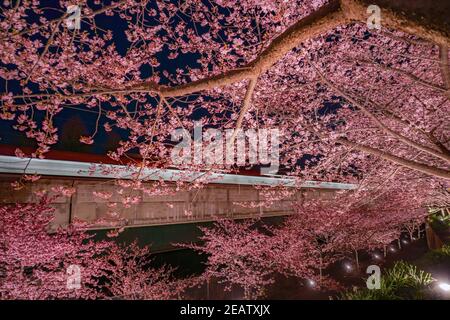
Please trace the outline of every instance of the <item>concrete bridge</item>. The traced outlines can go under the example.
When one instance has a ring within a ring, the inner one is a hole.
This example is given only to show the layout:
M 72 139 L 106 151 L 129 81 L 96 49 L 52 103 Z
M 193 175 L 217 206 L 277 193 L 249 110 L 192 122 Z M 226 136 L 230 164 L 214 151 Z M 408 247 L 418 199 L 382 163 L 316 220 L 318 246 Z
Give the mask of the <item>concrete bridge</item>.
M 119 226 L 136 227 L 208 222 L 221 217 L 237 219 L 259 216 L 263 217 L 284 216 L 292 213 L 292 204 L 308 197 L 326 197 L 337 190 L 356 188 L 349 184 L 310 181 L 303 184 L 300 189 L 297 188 L 291 197 L 274 203 L 268 207 L 251 207 L 250 204 L 259 203 L 262 198 L 257 186 L 280 186 L 295 187 L 295 181 L 289 177 L 271 176 L 250 176 L 214 173 L 208 176 L 209 184 L 203 188 L 189 191 L 176 191 L 176 180 L 192 181 L 204 178 L 205 173 L 163 169 L 148 169 L 143 173 L 149 186 L 163 179 L 167 184 L 167 193 L 163 195 L 148 195 L 139 191 L 132 191 L 127 195 L 140 196 L 143 200 L 137 205 L 133 205 L 129 208 L 119 210 L 120 217 L 112 217 L 107 214 L 109 202 L 120 202 L 120 196 L 116 194 L 108 200 L 103 200 L 93 195 L 93 191 L 112 192 L 118 189 L 114 178 L 129 179 L 132 173 L 125 167 L 112 165 L 113 169 L 118 169 L 119 174 L 106 174 L 99 168 L 92 170 L 92 163 L 57 160 L 20 158 L 9 156 L 0 156 L 0 203 L 27 203 L 36 201 L 35 191 L 44 189 L 49 190 L 53 187 L 61 185 L 76 188 L 76 193 L 70 197 L 61 197 L 52 204 L 56 208 L 55 225 L 66 225 L 76 218 L 92 222 L 100 219 L 102 222 L 93 225 L 93 229 L 107 229 L 120 220 Z M 21 190 L 12 190 L 10 183 L 19 178 L 23 174 L 37 174 L 43 177 L 36 182 L 31 183 Z

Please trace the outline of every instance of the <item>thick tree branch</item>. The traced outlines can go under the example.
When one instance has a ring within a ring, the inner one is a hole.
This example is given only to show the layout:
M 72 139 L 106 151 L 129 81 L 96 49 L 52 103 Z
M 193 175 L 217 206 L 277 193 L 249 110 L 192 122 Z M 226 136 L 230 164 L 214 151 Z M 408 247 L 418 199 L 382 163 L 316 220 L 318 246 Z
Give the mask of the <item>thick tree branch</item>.
M 368 17 L 367 11 L 368 5 L 376 5 L 380 7 L 381 11 L 381 23 L 382 27 L 404 32 L 427 40 L 434 43 L 450 45 L 450 33 L 448 21 L 448 17 L 445 12 L 442 12 L 442 8 L 449 8 L 448 0 L 421 1 L 403 0 L 341 0 L 341 8 L 348 19 L 359 21 L 366 22 Z
M 410 121 L 403 119 L 391 111 L 386 108 L 384 108 L 381 112 L 384 116 L 388 117 L 414 130 L 425 137 L 438 148 L 441 152 L 450 156 L 450 151 L 431 133 L 433 132 L 427 132 L 413 125 Z
M 230 139 L 230 141 L 226 142 L 230 145 L 233 145 L 234 141 L 239 130 L 241 128 L 244 117 L 251 105 L 252 97 L 257 81 L 257 77 L 255 77 L 250 79 L 242 105 L 236 124 L 236 127 Z
M 424 164 L 409 160 L 401 158 L 383 151 L 377 149 L 352 142 L 345 138 L 341 138 L 337 140 L 339 142 L 353 148 L 354 149 L 360 151 L 377 156 L 407 168 L 421 172 L 430 175 L 445 179 L 450 180 L 450 171 L 434 167 L 429 166 Z
M 156 92 L 163 97 L 170 97 L 181 96 L 228 85 L 254 77 L 266 71 L 286 54 L 302 42 L 331 30 L 340 25 L 354 21 L 367 22 L 367 6 L 372 4 L 362 0 L 332 0 L 319 9 L 295 23 L 272 41 L 268 47 L 254 60 L 241 68 L 227 71 L 223 73 L 185 84 L 172 87 L 161 86 L 151 81 L 147 81 L 121 89 L 120 91 L 135 92 L 139 91 Z M 384 27 L 400 30 L 440 44 L 450 44 L 450 36 L 434 26 L 403 12 L 402 8 L 393 9 L 382 0 L 373 0 L 373 4 L 378 4 L 382 10 L 382 22 Z M 91 16 L 101 13 L 113 7 L 106 7 L 92 13 Z M 118 7 L 124 2 L 121 1 L 111 6 Z M 49 22 L 52 23 L 62 18 Z M 101 91 L 95 94 L 103 94 Z
M 424 132 L 425 134 L 431 142 L 435 144 L 441 151 L 449 156 L 450 156 L 450 150 L 446 147 L 444 143 L 442 143 L 439 139 L 435 137 L 434 132 L 439 128 L 440 124 L 438 124 L 428 132 Z M 425 103 L 417 95 L 413 95 L 413 97 L 425 108 L 423 109 L 427 109 L 427 107 Z M 441 106 L 439 105 L 436 107 L 438 108 Z
M 162 96 L 180 96 L 227 85 L 244 80 L 263 73 L 290 51 L 304 41 L 326 32 L 340 25 L 353 21 L 367 22 L 367 10 L 368 4 L 360 0 L 331 0 L 329 3 L 292 25 L 276 38 L 272 42 L 256 59 L 240 69 L 231 70 L 224 73 L 175 87 L 160 87 L 152 82 L 146 82 L 136 87 L 159 91 Z M 419 19 L 415 19 L 400 10 L 396 11 L 380 3 L 383 27 L 388 27 L 422 37 L 430 41 L 443 44 L 450 44 L 450 36 Z M 376 3 L 384 1 L 371 1 Z
M 420 144 L 402 135 L 391 129 L 382 122 L 361 103 L 356 99 L 352 97 L 346 92 L 335 85 L 324 76 L 314 65 L 315 64 L 310 63 L 324 83 L 328 85 L 332 89 L 355 106 L 361 109 L 362 112 L 370 119 L 382 130 L 388 134 L 396 138 L 409 146 L 432 155 L 450 163 L 450 156 L 429 147 Z M 358 97 L 359 101 L 363 98 Z
M 196 92 L 226 86 L 244 80 L 252 78 L 266 71 L 286 54 L 302 42 L 331 30 L 347 21 L 343 13 L 340 9 L 339 1 L 333 0 L 326 5 L 295 23 L 272 41 L 270 45 L 254 60 L 241 68 L 228 71 L 221 74 L 185 84 L 173 87 L 164 87 L 156 85 L 154 82 L 145 82 L 132 88 L 147 88 L 158 91 L 164 97 L 182 96 Z
M 450 99 L 450 71 L 448 55 L 448 46 L 446 45 L 440 45 L 439 49 L 440 49 L 439 55 L 440 61 L 440 68 L 443 80 L 447 95 Z
M 413 81 L 431 89 L 446 93 L 448 90 L 445 88 L 422 79 L 415 75 L 407 71 L 400 69 L 383 65 L 379 63 L 372 61 L 360 59 L 354 59 L 354 61 L 361 64 L 379 68 L 384 70 L 389 71 L 395 72 L 403 75 L 407 77 Z M 349 59 L 345 60 L 351 62 L 353 62 Z

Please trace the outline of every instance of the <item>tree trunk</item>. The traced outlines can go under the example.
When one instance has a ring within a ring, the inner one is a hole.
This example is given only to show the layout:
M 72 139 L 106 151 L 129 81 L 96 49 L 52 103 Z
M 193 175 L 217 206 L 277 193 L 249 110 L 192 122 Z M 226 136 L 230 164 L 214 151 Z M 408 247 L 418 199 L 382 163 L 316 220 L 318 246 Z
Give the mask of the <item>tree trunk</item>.
M 321 253 L 320 259 L 319 272 L 320 276 L 319 280 L 320 278 L 320 284 L 322 284 L 323 273 L 322 269 L 323 271 L 323 267 L 322 263 L 323 263 L 322 259 L 322 255 Z
M 356 265 L 358 270 L 360 269 L 359 263 L 359 259 L 358 250 L 355 250 Z

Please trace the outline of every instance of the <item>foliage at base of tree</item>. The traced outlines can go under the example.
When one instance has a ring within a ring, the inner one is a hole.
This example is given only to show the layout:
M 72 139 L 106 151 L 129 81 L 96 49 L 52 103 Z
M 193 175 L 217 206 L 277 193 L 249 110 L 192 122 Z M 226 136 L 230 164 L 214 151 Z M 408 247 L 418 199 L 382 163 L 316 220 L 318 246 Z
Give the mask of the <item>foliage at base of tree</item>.
M 342 299 L 349 300 L 399 300 L 422 299 L 427 297 L 430 286 L 433 281 L 431 274 L 417 268 L 416 266 L 403 261 L 399 261 L 391 268 L 387 270 L 385 274 L 381 276 L 381 285 L 380 289 L 359 289 L 347 292 L 343 294 Z
M 110 240 L 94 241 L 93 236 L 88 234 L 86 229 L 74 224 L 48 232 L 56 210 L 50 205 L 52 198 L 44 197 L 39 203 L 8 205 L 0 206 L 0 300 L 7 299 L 115 299 L 170 299 L 179 298 L 192 279 L 177 280 L 173 276 L 171 267 L 152 268 L 148 263 L 151 259 L 149 247 L 140 248 L 135 242 L 127 246 Z
M 432 227 L 436 230 L 448 230 L 450 227 L 450 214 L 442 214 L 442 212 L 441 211 L 437 211 L 430 215 L 428 220 Z
M 448 244 L 442 247 L 442 248 L 430 251 L 425 255 L 424 260 L 425 263 L 450 263 L 450 245 Z

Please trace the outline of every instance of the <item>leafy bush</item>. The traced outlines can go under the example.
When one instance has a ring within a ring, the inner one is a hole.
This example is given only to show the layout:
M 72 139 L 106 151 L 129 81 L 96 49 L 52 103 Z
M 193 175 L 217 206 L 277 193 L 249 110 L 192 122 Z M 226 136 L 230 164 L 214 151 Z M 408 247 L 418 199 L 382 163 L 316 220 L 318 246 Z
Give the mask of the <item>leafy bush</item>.
M 429 222 L 433 228 L 433 229 L 440 230 L 445 230 L 449 228 L 450 228 L 450 215 L 444 213 L 440 210 L 430 210 L 431 215 L 429 217 Z
M 437 263 L 450 262 L 450 244 L 446 244 L 442 248 L 433 250 L 428 253 L 425 255 L 425 259 L 431 263 Z
M 423 299 L 425 296 L 429 286 L 433 281 L 431 274 L 419 269 L 415 266 L 405 262 L 399 261 L 381 277 L 380 289 L 375 289 L 371 290 L 367 289 L 360 289 L 344 293 L 342 298 L 348 300 L 392 300 L 415 299 Z

